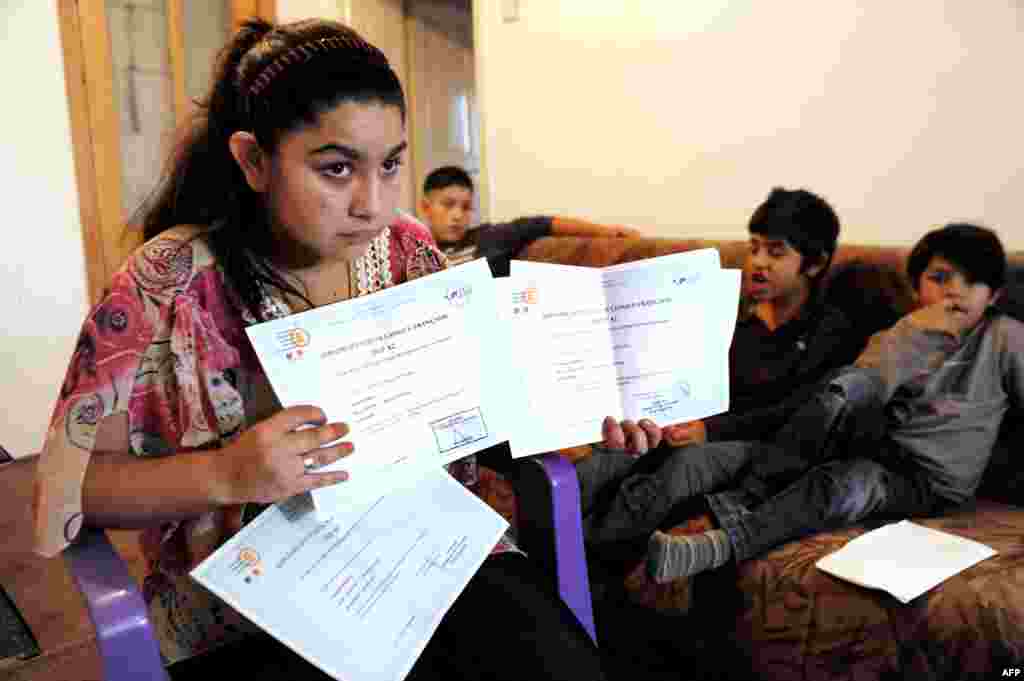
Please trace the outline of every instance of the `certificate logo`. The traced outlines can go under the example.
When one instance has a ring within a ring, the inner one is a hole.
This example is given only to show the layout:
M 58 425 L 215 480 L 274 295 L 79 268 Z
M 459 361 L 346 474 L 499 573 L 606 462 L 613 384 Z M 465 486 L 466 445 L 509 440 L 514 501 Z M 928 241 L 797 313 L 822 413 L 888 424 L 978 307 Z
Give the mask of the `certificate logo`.
M 513 293 L 513 303 L 529 305 L 536 304 L 538 300 L 538 291 L 536 287 L 530 287 Z
M 237 574 L 241 575 L 246 583 L 250 583 L 256 578 L 263 574 L 263 570 L 261 560 L 257 551 L 249 547 L 242 547 L 238 552 L 236 559 L 231 563 L 231 569 Z
M 444 298 L 453 306 L 461 308 L 468 302 L 472 292 L 472 286 L 449 287 L 444 294 Z
M 516 291 L 512 294 L 513 314 L 517 315 L 522 314 L 526 314 L 529 310 L 529 306 L 537 303 L 538 299 L 538 292 L 536 287 L 529 287 L 520 291 Z
M 278 332 L 277 339 L 281 351 L 285 353 L 286 358 L 293 361 L 300 359 L 304 356 L 304 349 L 310 344 L 310 334 L 305 330 L 299 327 L 295 327 Z

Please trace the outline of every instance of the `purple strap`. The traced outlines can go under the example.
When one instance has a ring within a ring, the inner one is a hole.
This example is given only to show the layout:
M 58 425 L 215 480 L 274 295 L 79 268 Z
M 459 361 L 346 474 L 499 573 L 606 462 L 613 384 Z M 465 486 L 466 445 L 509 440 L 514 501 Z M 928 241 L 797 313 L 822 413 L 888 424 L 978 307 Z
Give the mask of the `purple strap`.
M 532 459 L 544 469 L 551 485 L 552 515 L 555 543 L 557 578 L 560 594 L 593 640 L 597 641 L 583 538 L 578 481 L 574 466 L 568 459 L 552 452 Z
M 85 528 L 80 539 L 65 552 L 66 563 L 72 576 L 85 599 L 91 619 L 95 627 L 106 681 L 169 681 L 149 621 L 148 610 L 142 598 L 137 584 L 130 574 L 125 563 L 116 551 L 103 531 Z

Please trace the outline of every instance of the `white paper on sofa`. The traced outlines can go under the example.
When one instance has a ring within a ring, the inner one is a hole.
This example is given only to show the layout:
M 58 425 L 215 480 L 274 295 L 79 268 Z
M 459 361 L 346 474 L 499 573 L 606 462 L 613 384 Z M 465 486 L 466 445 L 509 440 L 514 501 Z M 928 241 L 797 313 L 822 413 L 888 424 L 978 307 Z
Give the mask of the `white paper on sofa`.
M 991 547 L 956 535 L 904 520 L 868 532 L 852 540 L 839 550 L 820 559 L 816 564 L 818 568 L 832 575 L 859 585 L 888 592 L 903 603 L 908 602 L 975 564 L 997 554 Z
M 604 268 L 587 268 L 513 260 L 510 278 L 503 283 L 510 360 L 517 372 L 510 378 L 506 402 L 518 411 L 517 428 L 510 444 L 513 456 L 525 456 L 593 442 L 600 439 L 602 418 L 610 415 L 620 420 L 648 418 L 661 425 L 706 417 L 729 409 L 728 350 L 736 322 L 740 287 L 740 271 L 721 269 L 717 251 L 706 249 Z

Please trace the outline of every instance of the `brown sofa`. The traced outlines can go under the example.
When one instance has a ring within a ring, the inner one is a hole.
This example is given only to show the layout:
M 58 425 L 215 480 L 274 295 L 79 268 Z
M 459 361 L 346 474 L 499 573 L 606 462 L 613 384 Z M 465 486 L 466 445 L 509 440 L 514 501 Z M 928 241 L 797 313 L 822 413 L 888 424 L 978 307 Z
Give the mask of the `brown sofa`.
M 905 606 L 883 593 L 854 586 L 816 570 L 815 561 L 869 528 L 861 526 L 817 535 L 781 546 L 756 561 L 695 579 L 692 591 L 677 583 L 657 588 L 637 569 L 625 579 L 630 599 L 665 613 L 690 613 L 679 621 L 682 635 L 707 651 L 704 675 L 718 678 L 807 680 L 912 678 L 917 679 L 995 678 L 1006 668 L 1024 666 L 1024 466 L 1018 455 L 1024 439 L 1019 410 L 1006 416 L 1002 437 L 976 504 L 945 517 L 923 520 L 924 524 L 981 541 L 998 550 L 998 555 L 965 571 Z M 907 248 L 847 246 L 838 250 L 825 294 L 844 308 L 866 335 L 889 324 L 914 304 L 903 269 Z M 724 267 L 741 267 L 746 247 L 743 241 L 716 242 L 678 239 L 591 239 L 552 237 L 535 241 L 519 256 L 529 260 L 587 266 L 602 266 L 710 246 L 718 247 Z M 1011 284 L 1004 304 L 1015 314 L 1024 309 L 1024 253 L 1011 256 Z M 587 447 L 566 453 L 576 458 L 590 455 Z

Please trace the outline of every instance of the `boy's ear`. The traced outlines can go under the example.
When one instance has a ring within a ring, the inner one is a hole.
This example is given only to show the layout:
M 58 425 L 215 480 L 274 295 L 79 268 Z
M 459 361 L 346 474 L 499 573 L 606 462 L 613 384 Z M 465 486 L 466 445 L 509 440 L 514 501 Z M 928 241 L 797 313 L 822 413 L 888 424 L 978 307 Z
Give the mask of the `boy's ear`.
M 244 131 L 236 131 L 229 139 L 229 148 L 232 155 L 245 176 L 247 182 L 252 190 L 258 193 L 265 193 L 269 179 L 269 170 L 266 156 L 255 137 L 252 133 Z
M 823 272 L 829 260 L 829 254 L 823 254 L 812 259 L 808 259 L 807 265 L 804 271 L 808 278 L 813 279 Z
M 1005 291 L 1005 287 L 999 289 L 994 292 L 989 302 L 989 305 L 995 305 L 1002 297 Z
M 431 207 L 431 201 L 425 196 L 420 199 L 419 206 L 420 218 L 430 226 L 431 226 L 431 218 L 432 212 Z

